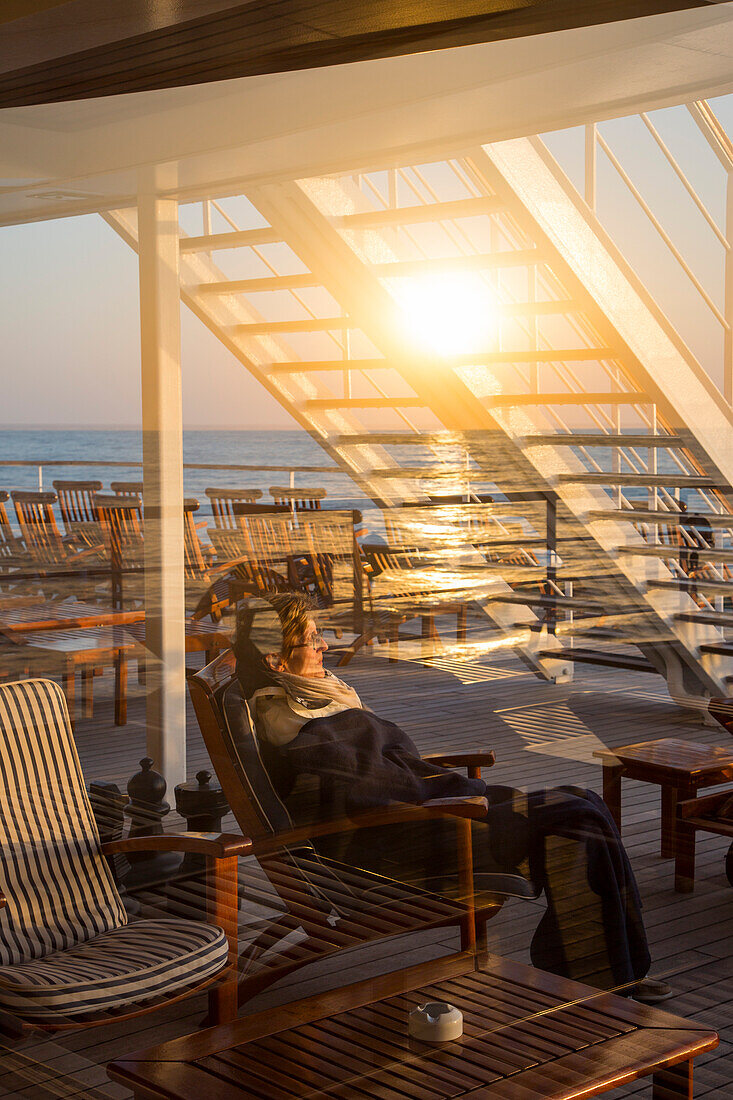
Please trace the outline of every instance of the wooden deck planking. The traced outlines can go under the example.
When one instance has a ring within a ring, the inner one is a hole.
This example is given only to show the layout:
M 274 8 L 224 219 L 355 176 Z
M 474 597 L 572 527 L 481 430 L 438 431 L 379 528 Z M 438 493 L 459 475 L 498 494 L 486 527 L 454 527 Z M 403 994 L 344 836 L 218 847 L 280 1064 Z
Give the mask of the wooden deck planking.
M 666 736 L 725 745 L 724 730 L 701 725 L 669 701 L 661 679 L 627 671 L 577 667 L 573 684 L 558 686 L 540 682 L 515 659 L 493 655 L 484 664 L 512 674 L 464 684 L 447 672 L 412 662 L 388 663 L 376 648 L 362 652 L 344 672 L 366 704 L 403 726 L 424 752 L 444 748 L 494 748 L 498 765 L 485 774 L 487 781 L 531 788 L 571 783 L 600 790 L 600 764 L 528 750 L 525 738 L 510 723 L 520 713 L 527 715 L 530 732 L 543 729 L 543 716 L 563 707 L 607 747 Z M 733 1094 L 733 981 L 733 893 L 723 873 L 726 839 L 701 833 L 698 843 L 696 890 L 689 896 L 673 892 L 673 862 L 659 859 L 659 789 L 643 783 L 623 781 L 623 836 L 639 881 L 654 961 L 653 974 L 670 977 L 677 994 L 664 1008 L 711 1024 L 721 1031 L 721 1047 L 698 1062 L 695 1095 L 717 1100 Z M 204 1005 L 197 1000 L 153 1016 L 24 1046 L 20 1052 L 55 1077 L 47 1083 L 35 1079 L 24 1085 L 14 1062 L 16 1051 L 0 1057 L 0 1100 L 23 1096 L 41 1100 L 53 1096 L 117 1098 L 127 1094 L 107 1080 L 103 1065 L 123 1053 L 197 1029 Z M 390 957 L 401 965 L 437 955 L 453 942 L 452 934 L 440 929 L 405 942 L 376 945 L 330 959 L 295 974 L 252 1001 L 245 1011 L 255 1011 L 365 976 L 373 966 L 387 969 Z M 129 723 L 112 737 L 111 706 L 103 691 L 95 691 L 95 719 L 79 721 L 76 736 L 86 777 L 116 781 L 122 790 L 145 752 L 143 689 L 131 677 Z M 488 927 L 491 950 L 528 962 L 528 942 L 544 904 L 510 899 Z M 190 709 L 187 733 L 189 775 L 209 763 Z M 614 1098 L 651 1093 L 650 1085 L 642 1082 L 611 1094 Z M 180 826 L 173 813 L 165 820 L 168 830 Z M 573 751 L 572 739 L 557 750 Z M 237 829 L 231 817 L 223 825 Z

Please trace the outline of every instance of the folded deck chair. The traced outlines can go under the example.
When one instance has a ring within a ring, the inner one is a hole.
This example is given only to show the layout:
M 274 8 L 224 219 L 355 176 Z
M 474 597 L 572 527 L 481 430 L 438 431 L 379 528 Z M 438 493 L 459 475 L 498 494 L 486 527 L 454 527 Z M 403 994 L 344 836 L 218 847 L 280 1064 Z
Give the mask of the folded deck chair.
M 137 838 L 101 845 L 72 736 L 65 699 L 59 686 L 50 680 L 32 679 L 0 685 L 0 776 L 2 807 L 0 818 L 0 1026 L 17 1035 L 30 1025 L 50 1029 L 99 1023 L 144 1011 L 197 991 L 229 973 L 236 958 L 236 896 L 215 879 L 215 866 L 222 872 L 222 882 L 236 872 L 237 855 L 249 850 L 244 838 L 202 834 Z M 219 919 L 212 923 L 173 919 L 139 920 L 130 924 L 105 856 L 148 847 L 196 851 L 209 855 L 209 913 Z M 230 1018 L 237 1011 L 232 978 L 210 992 L 210 1014 L 215 1021 Z

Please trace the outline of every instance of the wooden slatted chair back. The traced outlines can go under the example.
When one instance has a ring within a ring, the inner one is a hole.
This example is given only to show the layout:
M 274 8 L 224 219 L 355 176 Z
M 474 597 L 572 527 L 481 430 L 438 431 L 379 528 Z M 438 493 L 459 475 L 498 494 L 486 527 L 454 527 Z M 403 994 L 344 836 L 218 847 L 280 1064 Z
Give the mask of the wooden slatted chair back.
M 353 609 L 355 620 L 360 621 L 363 605 L 363 593 L 364 579 L 361 556 L 356 535 L 356 529 L 362 518 L 358 510 L 324 510 L 300 513 L 297 518 L 297 537 L 295 541 L 312 572 L 313 594 L 318 605 L 323 608 L 336 607 Z
M 143 496 L 143 481 L 115 481 L 110 483 L 110 489 L 115 495 L 122 496 Z
M 57 494 L 59 507 L 67 535 L 74 534 L 74 525 L 81 523 L 95 523 L 98 519 L 93 497 L 102 489 L 102 482 L 97 480 L 53 480 L 53 487 Z
M 294 551 L 294 526 L 291 512 L 278 506 L 258 506 L 234 504 L 234 514 L 246 561 L 239 570 L 251 583 L 254 592 L 270 593 L 286 590 L 291 586 L 288 580 L 288 558 Z
M 103 488 L 100 480 L 54 480 L 53 485 L 58 497 L 59 508 L 64 525 L 66 537 L 72 541 L 78 549 L 97 549 L 100 555 L 104 555 L 104 540 L 94 501 L 94 495 Z
M 140 516 L 142 503 L 139 497 L 119 495 L 96 494 L 94 499 L 100 521 L 109 533 L 111 544 L 116 552 L 126 557 L 129 552 L 141 549 L 143 537 Z
M 210 501 L 215 527 L 235 530 L 237 526 L 235 515 L 233 509 L 234 504 L 238 502 L 249 503 L 254 503 L 262 497 L 262 491 L 257 489 L 233 488 L 217 488 L 209 487 L 204 490 Z
M 295 511 L 320 510 L 322 506 L 321 502 L 327 497 L 327 491 L 323 488 L 309 488 L 303 487 L 299 488 L 289 487 L 273 486 L 268 490 L 276 505 L 285 506 Z
M 112 600 L 114 608 L 121 608 L 123 604 L 123 577 L 133 572 L 142 572 L 144 568 L 144 547 L 141 521 L 142 503 L 139 497 L 130 495 L 95 494 L 94 502 L 105 538 L 109 546 L 112 577 Z
M 128 499 L 136 502 L 138 525 L 142 528 L 143 514 L 143 481 L 116 481 L 110 483 L 110 488 L 115 497 Z
M 7 512 L 7 503 L 10 498 L 9 492 L 5 490 L 0 490 L 0 560 L 13 558 L 17 555 L 18 549 L 18 541 L 13 532 Z
M 293 550 L 294 527 L 290 513 L 285 510 L 271 513 L 240 513 L 236 516 L 238 528 L 245 536 L 251 559 L 263 565 L 275 568 L 284 566 L 288 556 Z
M 216 569 L 218 574 L 222 576 L 226 573 L 231 584 L 236 581 L 233 591 L 241 591 L 251 594 L 265 594 L 285 590 L 288 586 L 285 576 L 271 569 L 265 564 L 256 559 L 248 533 L 240 528 L 235 530 L 223 527 L 209 527 L 207 533 L 216 553 Z
M 17 518 L 26 549 L 33 560 L 43 564 L 56 564 L 66 562 L 69 556 L 63 542 L 54 511 L 53 506 L 57 501 L 57 493 L 48 491 L 24 491 L 14 490 L 11 494 Z
M 184 574 L 187 579 L 203 579 L 207 572 L 207 564 L 199 537 L 195 516 L 201 504 L 194 498 L 185 498 L 183 508 L 184 554 Z

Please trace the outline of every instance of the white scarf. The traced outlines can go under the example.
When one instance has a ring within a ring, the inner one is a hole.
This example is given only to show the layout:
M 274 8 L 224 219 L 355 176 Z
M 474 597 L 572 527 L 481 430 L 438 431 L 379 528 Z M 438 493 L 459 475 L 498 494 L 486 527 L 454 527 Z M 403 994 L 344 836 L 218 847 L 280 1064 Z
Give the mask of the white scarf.
M 283 688 L 287 695 L 302 703 L 324 706 L 336 701 L 346 709 L 363 707 L 358 695 L 349 685 L 327 670 L 324 677 L 305 677 L 282 671 L 274 671 L 270 672 L 277 684 Z

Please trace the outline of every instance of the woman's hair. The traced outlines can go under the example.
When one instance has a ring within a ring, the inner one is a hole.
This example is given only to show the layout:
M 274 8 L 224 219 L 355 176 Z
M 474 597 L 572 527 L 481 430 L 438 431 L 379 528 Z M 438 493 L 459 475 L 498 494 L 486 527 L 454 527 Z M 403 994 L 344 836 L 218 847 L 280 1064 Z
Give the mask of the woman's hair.
M 272 594 L 254 601 L 245 601 L 238 607 L 236 632 L 233 648 L 237 663 L 237 674 L 247 699 L 259 688 L 274 685 L 273 666 L 268 658 L 270 653 L 279 652 L 286 661 L 303 637 L 313 613 L 308 597 L 297 593 Z
M 306 633 L 309 621 L 313 616 L 313 607 L 309 599 L 306 595 L 298 593 L 287 593 L 272 596 L 269 600 L 278 615 L 282 630 L 282 644 L 281 651 L 283 658 L 287 660 L 295 647 L 299 644 Z

